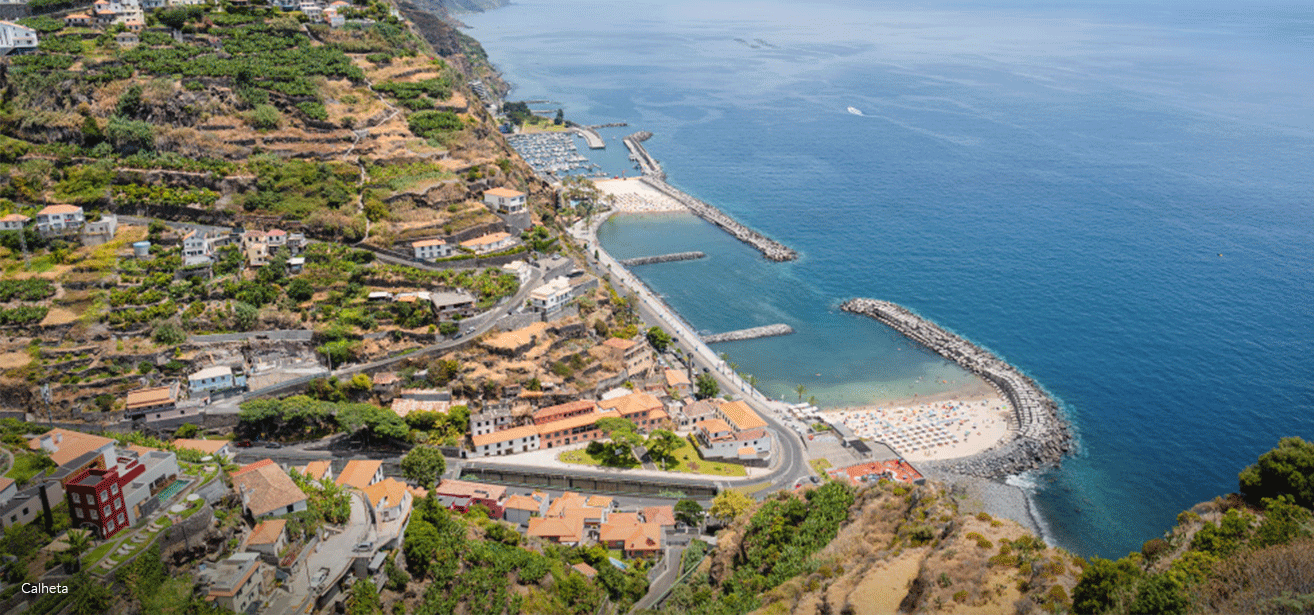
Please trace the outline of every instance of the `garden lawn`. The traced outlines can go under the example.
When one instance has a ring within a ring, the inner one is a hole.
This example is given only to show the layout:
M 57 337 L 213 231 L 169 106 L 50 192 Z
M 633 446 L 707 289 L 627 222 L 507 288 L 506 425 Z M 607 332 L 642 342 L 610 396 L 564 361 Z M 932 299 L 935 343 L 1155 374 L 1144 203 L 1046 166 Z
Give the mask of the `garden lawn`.
M 16 452 L 13 454 L 14 460 L 13 466 L 5 475 L 21 485 L 25 484 L 33 478 L 41 469 L 41 458 L 38 454 L 30 453 Z
M 682 447 L 674 451 L 673 455 L 677 461 L 676 465 L 668 470 L 672 472 L 688 472 L 718 476 L 737 477 L 747 476 L 746 468 L 736 464 L 704 460 L 694 446 L 686 438 Z
M 598 466 L 602 465 L 601 460 L 595 458 L 589 455 L 585 449 L 577 449 L 561 453 L 558 459 L 565 463 L 584 465 Z

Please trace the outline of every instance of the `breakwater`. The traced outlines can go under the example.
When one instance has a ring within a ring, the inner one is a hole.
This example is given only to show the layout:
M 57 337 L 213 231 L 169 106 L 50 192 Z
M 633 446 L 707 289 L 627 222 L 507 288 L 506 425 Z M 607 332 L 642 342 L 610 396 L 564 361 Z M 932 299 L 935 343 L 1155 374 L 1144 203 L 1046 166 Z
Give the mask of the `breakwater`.
M 700 251 L 694 251 L 690 252 L 684 252 L 650 256 L 633 258 L 622 260 L 621 264 L 627 267 L 642 265 L 698 259 L 704 258 L 706 254 Z
M 595 130 L 590 127 L 575 127 L 571 129 L 585 139 L 587 144 L 590 149 L 605 149 L 606 145 L 604 140 Z
M 666 175 L 659 163 L 640 144 L 653 136 L 651 132 L 641 131 L 624 137 L 623 142 L 630 153 L 630 159 L 638 165 L 639 169 L 645 177 L 655 177 L 664 181 Z
M 703 342 L 708 344 L 731 341 L 737 341 L 767 337 L 782 336 L 794 333 L 793 328 L 785 324 L 769 325 L 733 331 L 709 335 L 702 337 Z
M 796 260 L 798 256 L 797 252 L 739 223 L 718 209 L 671 186 L 661 179 L 646 175 L 641 180 L 663 193 L 685 205 L 692 212 L 707 221 L 721 228 L 738 239 L 759 250 L 769 260 L 778 262 Z
M 873 299 L 857 298 L 842 303 L 841 310 L 874 318 L 989 382 L 1008 400 L 1013 409 L 1012 426 L 1016 431 L 1016 437 L 994 448 L 976 455 L 942 462 L 927 462 L 922 465 L 941 471 L 991 478 L 999 478 L 1058 463 L 1072 448 L 1072 440 L 1065 422 L 1059 415 L 1057 405 L 1033 380 L 993 354 L 897 304 Z

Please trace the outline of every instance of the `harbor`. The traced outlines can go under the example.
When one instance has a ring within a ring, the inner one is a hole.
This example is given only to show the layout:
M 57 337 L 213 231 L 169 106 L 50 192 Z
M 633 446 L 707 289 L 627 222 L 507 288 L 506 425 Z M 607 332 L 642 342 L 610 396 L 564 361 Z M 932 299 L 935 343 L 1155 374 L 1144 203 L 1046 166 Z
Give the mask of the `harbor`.
M 574 172 L 589 173 L 600 173 L 601 167 L 581 154 L 571 133 L 561 132 L 538 132 L 507 135 L 506 140 L 537 173 L 549 179 Z
M 1030 378 L 995 355 L 901 306 L 890 302 L 857 297 L 845 302 L 840 310 L 876 319 L 981 378 L 995 388 L 1010 406 L 1009 428 L 1016 435 L 1001 445 L 978 454 L 934 464 L 934 468 L 944 472 L 989 478 L 1000 478 L 1056 464 L 1072 449 L 1072 439 L 1065 421 L 1059 414 L 1058 405 Z

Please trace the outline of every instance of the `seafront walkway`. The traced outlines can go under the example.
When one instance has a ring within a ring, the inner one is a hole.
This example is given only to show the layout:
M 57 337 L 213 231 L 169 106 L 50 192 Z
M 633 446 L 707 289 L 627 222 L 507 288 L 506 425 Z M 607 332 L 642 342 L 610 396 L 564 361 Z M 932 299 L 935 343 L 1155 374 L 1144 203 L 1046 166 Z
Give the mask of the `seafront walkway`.
M 813 474 L 807 463 L 804 444 L 798 434 L 784 426 L 776 417 L 785 415 L 787 403 L 772 399 L 759 391 L 742 378 L 701 339 L 695 329 L 666 304 L 640 280 L 628 271 L 601 246 L 596 237 L 597 229 L 615 212 L 609 212 L 589 222 L 578 222 L 570 228 L 571 235 L 585 248 L 587 254 L 597 254 L 596 269 L 610 275 L 613 282 L 629 289 L 638 300 L 638 308 L 646 322 L 659 325 L 670 334 L 676 347 L 682 348 L 693 364 L 706 370 L 716 378 L 724 393 L 731 394 L 746 401 L 772 428 L 777 446 L 778 465 L 771 482 L 775 488 L 790 488 L 796 480 Z

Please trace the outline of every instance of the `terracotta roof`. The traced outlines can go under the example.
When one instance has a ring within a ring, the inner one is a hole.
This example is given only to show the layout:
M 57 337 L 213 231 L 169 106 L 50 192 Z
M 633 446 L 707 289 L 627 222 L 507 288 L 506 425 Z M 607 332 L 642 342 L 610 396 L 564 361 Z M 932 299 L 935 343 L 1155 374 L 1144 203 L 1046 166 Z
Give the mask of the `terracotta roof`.
M 603 342 L 602 345 L 624 351 L 632 347 L 637 343 L 635 340 L 612 337 Z
M 600 419 L 607 418 L 621 418 L 621 413 L 614 411 L 606 411 L 571 417 L 534 426 L 539 434 L 547 434 L 563 430 L 568 430 L 592 424 Z
M 415 486 L 408 486 L 408 489 L 415 499 L 425 499 L 428 495 L 429 491 L 421 487 Z
M 396 507 L 402 503 L 407 492 L 406 484 L 389 477 L 366 487 L 362 490 L 375 509 Z
M 133 444 L 126 447 L 127 450 L 137 453 L 139 455 L 143 455 L 149 452 L 154 452 L 162 450 L 157 448 L 137 445 Z
M 685 405 L 682 409 L 682 413 L 687 417 L 691 419 L 696 419 L 702 416 L 714 415 L 716 411 L 716 406 L 704 400 L 699 400 Z
M 7 477 L 0 476 L 0 492 L 8 488 L 14 484 L 15 480 Z
M 722 432 L 732 432 L 734 431 L 728 423 L 720 419 L 714 418 L 702 420 L 695 424 L 695 427 L 706 431 L 709 435 Z
M 652 523 L 663 526 L 674 526 L 676 523 L 673 506 L 652 506 L 643 508 L 643 517 L 646 523 Z
M 691 383 L 686 372 L 684 370 L 672 369 L 667 369 L 664 373 L 667 386 L 675 387 L 681 385 L 690 385 Z
M 437 245 L 442 245 L 446 243 L 446 241 L 442 239 L 432 239 L 417 241 L 412 243 L 412 247 L 425 247 Z
M 525 194 L 521 192 L 505 188 L 498 187 L 486 190 L 484 194 L 489 195 L 505 197 L 518 197 L 525 196 Z
M 531 438 L 539 436 L 539 430 L 531 425 L 527 425 L 490 433 L 472 436 L 473 445 L 477 447 L 522 438 Z
M 169 402 L 175 401 L 171 386 L 166 385 L 164 386 L 154 387 L 135 390 L 128 393 L 126 403 L 125 409 L 129 411 L 143 407 L 150 407 L 163 404 Z
M 541 503 L 530 496 L 522 495 L 511 495 L 506 498 L 502 504 L 505 509 L 524 510 L 535 512 L 541 511 Z
M 319 481 L 324 478 L 331 468 L 331 462 L 327 460 L 316 460 L 307 463 L 302 470 L 302 474 L 308 478 Z
M 223 448 L 229 444 L 229 440 L 212 440 L 190 439 L 175 439 L 172 443 L 175 447 L 192 450 L 212 455 L 217 453 Z
M 31 219 L 27 217 L 20 214 L 15 213 L 7 215 L 0 219 L 0 221 L 7 222 L 26 222 Z
M 460 245 L 467 247 L 473 247 L 496 243 L 504 240 L 510 237 L 510 234 L 505 232 L 497 232 L 477 237 L 460 243 Z
M 661 410 L 663 405 L 656 397 L 648 393 L 638 392 L 599 402 L 598 407 L 605 409 L 615 409 L 625 416 L 647 411 Z
M 583 524 L 581 519 L 574 518 L 570 519 L 551 517 L 536 517 L 530 519 L 526 535 L 528 537 L 555 538 L 559 542 L 581 542 L 583 534 Z
M 614 501 L 614 497 L 594 495 L 588 497 L 585 504 L 590 507 L 605 508 L 610 508 Z
M 472 497 L 497 501 L 501 499 L 507 487 L 450 479 L 443 479 L 433 491 L 440 495 L 466 497 Z
M 80 13 L 78 14 L 71 14 L 66 16 L 66 20 L 89 20 L 91 19 L 90 15 Z
M 247 540 L 247 545 L 254 545 L 275 544 L 283 533 L 287 522 L 285 519 L 272 519 L 263 521 L 256 525 Z
M 81 212 L 82 208 L 74 205 L 64 204 L 57 204 L 48 206 L 39 211 L 38 215 L 68 214 Z
M 271 461 L 267 459 L 242 468 L 231 477 L 238 492 L 246 494 L 245 501 L 252 515 L 256 517 L 282 510 L 297 503 L 306 500 L 306 496 L 285 472 Z
M 286 232 L 280 229 L 272 229 L 265 234 L 268 236 L 282 236 L 287 234 Z
M 57 465 L 61 466 L 72 461 L 85 454 L 100 449 L 105 446 L 114 444 L 114 439 L 59 428 L 55 428 L 45 434 L 29 440 L 29 448 L 33 450 L 41 449 L 41 440 L 48 436 L 54 440 L 54 446 L 58 449 L 50 453 L 50 457 Z
M 910 464 L 900 459 L 877 462 L 872 462 L 850 466 L 830 473 L 837 477 L 847 477 L 849 481 L 855 484 L 866 477 L 874 475 L 883 475 L 900 482 L 910 483 L 922 478 L 921 474 Z
M 597 404 L 591 400 L 577 400 L 540 409 L 533 414 L 533 417 L 536 422 L 553 416 L 586 410 L 593 410 Z
M 627 551 L 655 551 L 661 549 L 662 545 L 662 527 L 654 523 L 641 523 L 636 526 L 636 530 L 626 541 L 624 549 Z
M 753 411 L 743 400 L 724 403 L 719 406 L 719 410 L 740 430 L 744 430 L 761 427 L 766 427 L 766 422 Z
M 349 460 L 335 481 L 338 486 L 349 486 L 359 489 L 363 489 L 369 485 L 381 467 L 382 462 L 375 460 Z
M 597 574 L 597 570 L 586 563 L 583 562 L 572 565 L 572 568 L 584 575 L 587 578 L 593 579 Z

